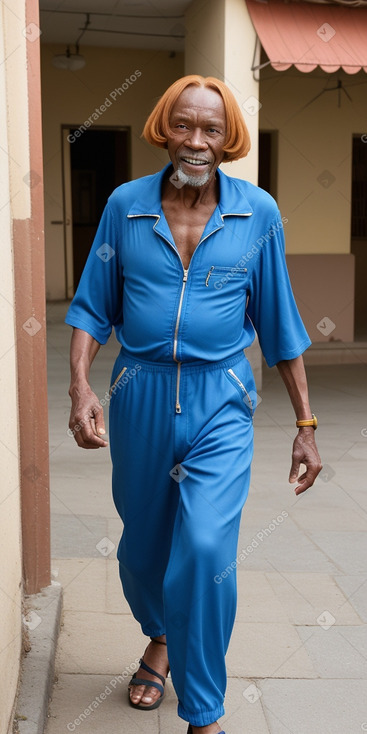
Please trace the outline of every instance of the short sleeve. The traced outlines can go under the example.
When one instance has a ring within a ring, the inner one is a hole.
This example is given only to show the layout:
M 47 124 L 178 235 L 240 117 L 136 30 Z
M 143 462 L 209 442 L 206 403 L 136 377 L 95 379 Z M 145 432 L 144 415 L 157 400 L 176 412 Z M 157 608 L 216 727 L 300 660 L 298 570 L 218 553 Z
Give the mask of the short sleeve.
M 256 246 L 258 250 L 254 259 L 247 312 L 257 332 L 262 352 L 269 367 L 275 366 L 279 361 L 293 359 L 300 355 L 310 346 L 311 342 L 298 311 L 290 283 L 285 257 L 285 248 L 283 223 L 279 215 L 267 231 L 266 235 L 258 239 Z
M 112 212 L 109 204 L 107 204 L 103 213 L 76 292 L 66 315 L 65 322 L 87 332 L 101 344 L 105 344 L 110 336 L 114 324 L 121 323 L 122 319 L 122 302 L 123 276 L 119 261 L 119 244 Z

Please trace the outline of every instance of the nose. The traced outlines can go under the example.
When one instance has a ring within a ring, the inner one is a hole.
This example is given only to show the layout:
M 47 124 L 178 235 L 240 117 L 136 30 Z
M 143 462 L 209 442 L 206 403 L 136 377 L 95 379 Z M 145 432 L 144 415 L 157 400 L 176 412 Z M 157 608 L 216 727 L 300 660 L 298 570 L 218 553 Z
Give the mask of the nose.
M 192 148 L 196 150 L 203 150 L 208 148 L 207 144 L 205 140 L 204 134 L 200 127 L 192 129 L 190 133 L 187 138 L 187 144 Z

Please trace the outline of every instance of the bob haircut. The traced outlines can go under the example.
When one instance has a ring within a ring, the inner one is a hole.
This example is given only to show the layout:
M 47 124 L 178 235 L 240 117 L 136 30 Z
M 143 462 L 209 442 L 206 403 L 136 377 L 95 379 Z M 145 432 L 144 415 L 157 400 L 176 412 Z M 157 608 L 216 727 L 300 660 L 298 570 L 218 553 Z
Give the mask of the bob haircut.
M 234 161 L 246 156 L 250 149 L 251 145 L 249 133 L 236 99 L 228 87 L 221 81 L 213 77 L 203 77 L 199 75 L 188 75 L 177 80 L 169 87 L 161 97 L 146 121 L 142 135 L 150 144 L 163 148 L 167 148 L 167 139 L 170 129 L 169 122 L 172 109 L 182 92 L 191 86 L 212 89 L 220 95 L 223 101 L 226 119 L 226 139 L 223 148 L 224 153 L 223 162 Z

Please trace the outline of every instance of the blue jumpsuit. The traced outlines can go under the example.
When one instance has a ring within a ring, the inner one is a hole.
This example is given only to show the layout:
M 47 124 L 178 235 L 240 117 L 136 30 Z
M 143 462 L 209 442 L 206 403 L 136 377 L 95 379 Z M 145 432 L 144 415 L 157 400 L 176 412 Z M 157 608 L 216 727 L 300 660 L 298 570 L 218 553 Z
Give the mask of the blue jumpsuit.
M 183 266 L 160 203 L 163 175 L 170 175 L 169 165 L 158 173 L 122 185 L 112 193 L 106 206 L 78 288 L 67 315 L 66 323 L 90 333 L 100 344 L 106 344 L 113 326 L 121 348 L 113 369 L 110 394 L 110 445 L 113 468 L 113 497 L 124 527 L 117 554 L 124 594 L 145 635 L 158 636 L 166 633 L 172 680 L 178 699 L 178 715 L 195 726 L 204 726 L 222 717 L 226 682 L 225 658 L 236 613 L 236 571 L 218 583 L 219 576 L 236 558 L 241 511 L 248 493 L 253 445 L 253 415 L 256 405 L 256 390 L 251 369 L 244 352 L 257 334 L 268 366 L 297 357 L 311 344 L 294 301 L 285 262 L 283 223 L 275 201 L 266 192 L 245 181 L 229 177 L 218 169 L 219 202 L 204 230 L 187 270 Z

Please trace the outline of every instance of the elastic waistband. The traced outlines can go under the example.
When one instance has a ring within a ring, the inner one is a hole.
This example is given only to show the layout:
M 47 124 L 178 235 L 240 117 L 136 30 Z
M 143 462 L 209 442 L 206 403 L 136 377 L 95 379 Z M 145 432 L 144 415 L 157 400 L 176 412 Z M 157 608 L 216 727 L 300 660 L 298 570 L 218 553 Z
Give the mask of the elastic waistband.
M 199 371 L 212 371 L 224 368 L 229 368 L 243 359 L 247 360 L 243 350 L 224 360 L 218 361 L 204 361 L 199 360 L 194 362 L 183 362 L 179 363 L 173 361 L 168 363 L 162 362 L 154 362 L 141 359 L 130 354 L 121 348 L 119 358 L 125 367 L 135 368 L 139 367 L 145 371 L 156 372 L 168 372 L 177 371 L 178 364 L 181 364 L 181 373 L 185 372 L 188 373 Z

